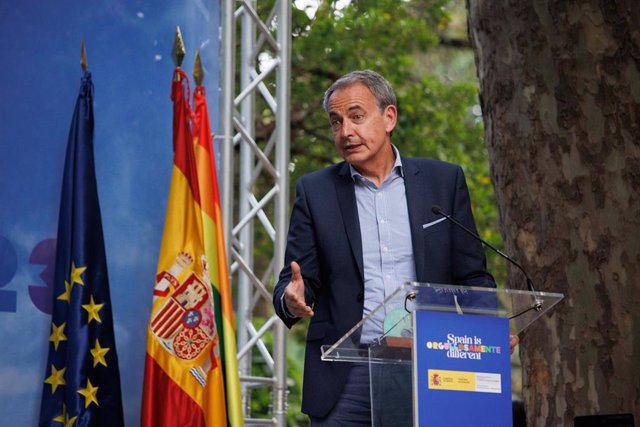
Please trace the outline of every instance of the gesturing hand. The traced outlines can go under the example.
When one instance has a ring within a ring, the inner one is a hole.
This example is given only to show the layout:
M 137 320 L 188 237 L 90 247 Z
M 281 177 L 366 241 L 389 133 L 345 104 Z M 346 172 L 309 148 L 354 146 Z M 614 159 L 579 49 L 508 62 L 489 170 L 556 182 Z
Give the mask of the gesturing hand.
M 519 344 L 519 337 L 516 335 L 510 335 L 510 344 L 509 342 L 510 348 L 510 354 L 513 354 L 516 346 Z
M 292 277 L 290 282 L 285 289 L 284 294 L 284 302 L 289 313 L 295 317 L 310 317 L 314 315 L 313 310 L 305 303 L 304 284 L 301 273 L 301 269 L 297 263 L 294 260 L 291 264 Z

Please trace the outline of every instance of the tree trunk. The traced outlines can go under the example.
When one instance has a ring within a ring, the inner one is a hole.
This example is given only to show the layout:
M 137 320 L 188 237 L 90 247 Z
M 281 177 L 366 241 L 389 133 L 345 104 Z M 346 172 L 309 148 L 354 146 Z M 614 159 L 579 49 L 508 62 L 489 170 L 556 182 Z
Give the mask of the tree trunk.
M 503 235 L 507 252 L 523 263 L 540 291 L 562 292 L 566 298 L 549 314 L 540 319 L 522 334 L 520 349 L 523 366 L 525 407 L 529 426 L 571 426 L 576 415 L 633 413 L 638 421 L 640 401 L 640 182 L 640 5 L 637 0 L 535 0 L 531 1 L 467 0 L 469 33 L 476 55 L 476 65 L 481 88 L 480 99 Z M 524 289 L 524 280 L 517 270 L 510 273 L 510 287 Z

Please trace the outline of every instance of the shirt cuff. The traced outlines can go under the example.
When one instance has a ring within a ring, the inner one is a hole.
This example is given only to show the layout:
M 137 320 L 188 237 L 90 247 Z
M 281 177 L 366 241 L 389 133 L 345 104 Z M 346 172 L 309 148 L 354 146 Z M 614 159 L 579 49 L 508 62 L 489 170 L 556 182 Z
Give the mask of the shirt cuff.
M 283 293 L 280 300 L 281 304 L 281 307 L 283 312 L 286 317 L 292 319 L 297 318 L 291 314 L 287 308 L 285 303 L 284 300 L 284 293 Z

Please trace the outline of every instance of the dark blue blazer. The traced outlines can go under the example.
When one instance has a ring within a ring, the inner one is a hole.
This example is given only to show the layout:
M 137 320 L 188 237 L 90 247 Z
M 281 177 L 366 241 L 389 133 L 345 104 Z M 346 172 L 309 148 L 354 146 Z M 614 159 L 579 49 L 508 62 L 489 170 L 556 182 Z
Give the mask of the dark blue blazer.
M 363 317 L 364 286 L 362 238 L 360 231 L 354 185 L 347 162 L 342 162 L 302 177 L 297 184 L 296 197 L 292 210 L 284 266 L 274 290 L 274 306 L 277 314 L 289 328 L 299 320 L 287 317 L 281 306 L 281 298 L 291 276 L 290 262 L 295 260 L 300 266 L 305 285 L 306 304 L 313 306 L 314 315 L 310 320 L 307 337 L 304 372 L 302 412 L 315 417 L 322 417 L 329 413 L 343 389 L 351 363 L 325 362 L 320 359 L 322 345 L 334 343 Z M 472 230 L 476 230 L 471 210 L 468 189 L 460 166 L 429 159 L 402 158 L 406 194 L 417 280 L 435 283 L 477 286 L 495 286 L 493 278 L 486 270 L 484 252 L 480 243 L 446 220 L 425 229 L 423 225 L 442 218 L 431 211 L 432 206 L 437 205 Z

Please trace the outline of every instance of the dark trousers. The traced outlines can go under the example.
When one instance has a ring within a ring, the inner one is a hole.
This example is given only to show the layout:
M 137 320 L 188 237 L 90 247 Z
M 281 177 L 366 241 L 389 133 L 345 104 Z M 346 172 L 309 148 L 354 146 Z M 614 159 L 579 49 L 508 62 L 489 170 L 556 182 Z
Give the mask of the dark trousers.
M 373 404 L 372 405 L 373 419 L 372 426 L 377 427 L 413 427 L 413 419 L 412 380 L 412 367 L 410 363 L 396 364 L 386 363 L 388 364 L 375 364 L 371 365 L 371 383 Z
M 369 377 L 369 366 L 366 364 L 354 364 L 351 370 L 343 391 L 337 402 L 329 414 L 323 418 L 319 418 L 311 417 L 311 427 L 369 427 L 372 425 L 371 416 L 371 407 Z
M 311 417 L 311 427 L 355 427 L 359 426 L 376 427 L 409 427 L 413 426 L 412 397 L 412 369 L 410 364 L 378 364 L 372 365 L 371 375 L 367 364 L 354 364 L 351 370 L 343 392 L 331 412 L 324 418 Z M 370 386 L 370 374 L 373 379 L 373 387 Z M 371 399 L 373 395 L 373 416 Z

